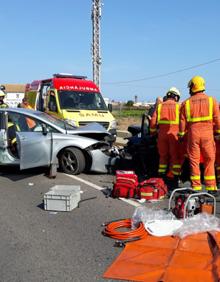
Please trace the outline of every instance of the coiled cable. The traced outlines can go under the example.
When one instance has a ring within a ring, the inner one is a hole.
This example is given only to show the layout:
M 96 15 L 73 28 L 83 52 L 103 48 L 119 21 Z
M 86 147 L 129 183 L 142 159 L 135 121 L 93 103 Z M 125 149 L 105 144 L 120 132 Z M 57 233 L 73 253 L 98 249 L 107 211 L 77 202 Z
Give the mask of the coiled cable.
M 142 222 L 140 223 L 136 229 L 131 229 L 132 225 L 131 220 L 132 219 L 123 219 L 115 221 L 105 224 L 105 228 L 102 232 L 103 235 L 117 240 L 121 240 L 125 241 L 129 240 L 137 240 L 145 238 L 147 235 L 147 233 Z M 122 231 L 116 230 L 120 228 L 126 228 L 131 230 L 128 231 Z

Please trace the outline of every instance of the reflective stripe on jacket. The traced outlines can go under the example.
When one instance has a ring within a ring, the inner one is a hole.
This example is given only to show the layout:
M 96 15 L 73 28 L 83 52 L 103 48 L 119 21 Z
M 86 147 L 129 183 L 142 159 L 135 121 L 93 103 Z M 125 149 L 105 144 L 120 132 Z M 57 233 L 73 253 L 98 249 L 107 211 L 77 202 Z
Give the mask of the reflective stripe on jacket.
M 213 99 L 212 97 L 208 97 L 208 102 L 207 99 L 195 100 L 192 102 L 196 102 L 198 101 L 197 105 L 194 103 L 196 105 L 191 105 L 190 100 L 189 98 L 186 102 L 186 114 L 187 122 L 192 122 L 209 121 L 213 119 Z M 197 117 L 197 112 L 200 115 L 198 116 Z
M 4 104 L 0 104 L 0 108 L 8 108 L 9 106 L 7 104 L 3 103 Z
M 205 93 L 201 92 L 194 95 L 188 99 L 184 102 L 182 104 L 180 111 L 180 126 L 179 135 L 184 135 L 187 129 L 187 127 L 193 124 L 200 123 L 207 123 L 208 126 L 212 127 L 212 126 L 214 122 L 214 131 L 219 134 L 220 134 L 220 120 L 218 104 L 216 100 L 212 97 L 207 96 Z
M 157 110 L 158 114 L 157 121 L 158 124 L 179 124 L 179 104 L 175 103 L 175 106 L 173 103 L 165 104 L 161 103 L 163 104 L 159 104 Z M 175 115 L 174 112 L 174 105 L 175 107 Z M 176 116 L 174 117 L 176 118 L 172 119 L 174 115 Z
M 157 125 L 178 125 L 179 123 L 179 104 L 172 99 L 168 99 L 168 100 L 158 105 L 156 110 L 153 115 L 150 124 L 150 132 L 152 132 L 156 131 Z

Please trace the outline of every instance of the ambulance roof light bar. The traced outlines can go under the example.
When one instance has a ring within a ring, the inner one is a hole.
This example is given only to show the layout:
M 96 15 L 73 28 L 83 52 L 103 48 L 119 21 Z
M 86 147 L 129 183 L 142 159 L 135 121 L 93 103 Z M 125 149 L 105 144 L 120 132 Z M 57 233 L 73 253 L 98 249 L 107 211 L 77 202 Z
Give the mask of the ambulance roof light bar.
M 81 79 L 85 79 L 88 77 L 84 76 L 80 76 L 67 73 L 57 73 L 52 75 L 54 76 L 52 77 L 57 78 L 72 78 Z

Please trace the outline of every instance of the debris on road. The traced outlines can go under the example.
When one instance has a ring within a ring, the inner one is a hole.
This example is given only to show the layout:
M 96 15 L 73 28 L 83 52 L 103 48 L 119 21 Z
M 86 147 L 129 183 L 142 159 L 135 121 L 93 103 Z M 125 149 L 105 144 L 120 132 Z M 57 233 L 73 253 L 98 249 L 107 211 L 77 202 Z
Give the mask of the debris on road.
M 193 214 L 189 217 L 180 219 L 176 218 L 172 210 L 166 210 L 144 207 L 138 207 L 134 213 L 132 219 L 117 220 L 106 224 L 102 234 L 117 240 L 114 245 L 120 247 L 125 247 L 119 256 L 107 270 L 103 276 L 104 278 L 125 280 L 132 281 L 150 281 L 154 282 L 161 281 L 183 281 L 187 282 L 196 281 L 219 281 L 220 277 L 220 264 L 219 260 L 220 252 L 220 220 L 212 214 L 201 212 L 195 215 Z M 126 228 L 131 229 L 128 231 L 120 231 L 120 228 Z

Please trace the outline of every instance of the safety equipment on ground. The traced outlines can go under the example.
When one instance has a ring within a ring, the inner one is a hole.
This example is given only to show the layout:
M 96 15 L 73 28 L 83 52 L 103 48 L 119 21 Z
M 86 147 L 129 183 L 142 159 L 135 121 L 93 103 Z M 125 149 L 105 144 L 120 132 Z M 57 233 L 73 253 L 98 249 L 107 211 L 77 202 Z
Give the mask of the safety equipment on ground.
M 5 97 L 5 92 L 2 90 L 0 90 L 0 97 Z
M 139 183 L 137 175 L 133 171 L 129 171 L 117 170 L 116 173 L 116 180 L 113 186 L 112 192 L 111 195 L 113 198 L 133 198 L 151 200 L 158 200 L 162 199 L 166 196 L 167 192 L 167 187 L 162 178 L 151 178 L 147 180 L 145 180 Z
M 111 196 L 114 198 L 120 198 L 118 197 L 127 198 L 133 198 L 136 196 L 137 192 L 138 182 L 138 178 L 134 171 L 127 171 L 117 170 L 116 173 L 116 180 L 113 186 L 113 188 Z
M 123 219 L 104 224 L 105 228 L 102 232 L 103 235 L 106 236 L 110 237 L 117 240 L 128 241 L 130 241 L 142 239 L 147 237 L 147 233 L 144 227 L 143 223 L 139 223 L 138 227 L 136 229 L 132 229 L 132 223 L 130 218 L 128 219 Z M 116 230 L 120 228 L 124 228 L 131 229 L 128 231 L 122 231 Z
M 199 192 L 201 193 L 196 192 L 191 188 L 179 188 L 172 191 L 169 201 L 169 203 L 168 210 L 172 211 L 175 216 L 179 219 L 182 218 L 186 219 L 185 218 L 193 216 L 199 213 L 204 212 L 215 215 L 216 211 L 216 200 L 214 196 L 209 194 L 205 192 Z
M 181 94 L 179 90 L 175 87 L 171 87 L 166 94 L 167 98 L 170 94 L 173 94 L 179 98 L 181 97 Z
M 174 234 L 183 224 L 183 222 L 179 220 L 175 220 L 171 219 L 173 220 L 152 220 L 145 223 L 144 226 L 147 231 L 150 235 L 159 237 L 166 236 L 170 236 Z
M 190 80 L 188 84 L 188 88 L 190 89 L 190 92 L 195 93 L 205 91 L 205 82 L 204 78 L 203 78 L 200 76 L 196 76 L 194 77 Z
M 142 181 L 139 185 L 138 190 L 138 198 L 142 199 L 151 200 L 160 200 L 164 198 L 168 192 L 167 187 L 162 178 L 151 178 L 150 179 Z

